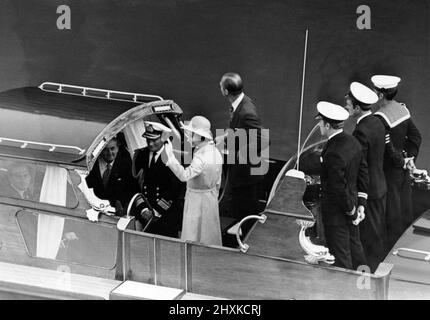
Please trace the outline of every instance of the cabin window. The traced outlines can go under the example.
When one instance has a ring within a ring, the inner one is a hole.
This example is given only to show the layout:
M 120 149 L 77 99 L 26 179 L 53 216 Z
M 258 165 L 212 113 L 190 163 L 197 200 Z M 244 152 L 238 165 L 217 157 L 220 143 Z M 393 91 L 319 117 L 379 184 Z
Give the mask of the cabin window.
M 101 224 L 95 224 L 88 221 L 35 212 L 28 210 L 20 210 L 16 216 L 17 222 L 25 244 L 28 254 L 32 257 L 49 259 L 90 266 L 94 266 L 109 269 L 114 269 L 116 262 L 116 254 L 118 233 L 115 227 Z
M 70 208 L 74 208 L 79 204 L 72 185 L 68 170 L 53 164 L 44 164 L 21 160 L 0 158 L 0 196 L 17 199 L 50 204 Z

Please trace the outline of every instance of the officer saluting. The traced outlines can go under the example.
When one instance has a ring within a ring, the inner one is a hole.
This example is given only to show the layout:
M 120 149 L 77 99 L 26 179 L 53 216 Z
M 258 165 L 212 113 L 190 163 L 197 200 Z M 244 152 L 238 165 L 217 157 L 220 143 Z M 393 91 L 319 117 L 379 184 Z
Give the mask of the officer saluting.
M 390 137 L 392 145 L 395 150 L 387 153 L 384 162 L 384 170 L 387 183 L 387 201 L 386 206 L 388 243 L 387 250 L 392 248 L 403 232 L 413 221 L 412 211 L 410 178 L 408 170 L 414 169 L 414 161 L 418 154 L 421 141 L 421 136 L 419 131 L 414 124 L 409 111 L 405 105 L 393 100 L 397 93 L 397 86 L 401 79 L 399 77 L 382 75 L 376 75 L 371 78 L 379 99 L 377 105 L 380 109 L 374 114 L 382 120 Z
M 155 222 L 149 226 L 146 232 L 158 234 L 166 236 L 177 237 L 181 228 L 182 220 L 184 193 L 185 195 L 185 184 L 180 181 L 164 163 L 162 159 L 162 153 L 164 149 L 164 142 L 162 138 L 163 132 L 167 133 L 172 131 L 169 128 L 157 122 L 153 122 L 145 121 L 145 131 L 142 136 L 147 139 L 147 147 L 135 150 L 133 161 L 133 175 L 137 180 L 142 193 L 148 201 L 154 212 L 149 212 L 152 210 L 145 210 L 135 218 L 144 226 L 151 216 L 155 216 Z
M 366 217 L 360 225 L 360 236 L 364 251 L 372 273 L 376 270 L 379 264 L 385 258 L 386 238 L 385 206 L 387 187 L 383 167 L 385 148 L 385 128 L 382 122 L 375 116 L 371 112 L 371 105 L 375 104 L 378 100 L 376 93 L 369 88 L 358 82 L 353 82 L 350 86 L 350 90 L 346 97 L 346 107 L 351 117 L 356 118 L 357 122 L 353 135 L 360 143 L 362 147 L 364 160 L 367 162 L 369 178 L 368 196 L 366 208 Z
M 359 229 L 357 225 L 363 218 L 368 184 L 367 167 L 362 155 L 362 149 L 359 142 L 352 136 L 344 133 L 342 127 L 349 115 L 347 111 L 340 106 L 327 102 L 319 102 L 317 106 L 319 123 L 321 134 L 329 139 L 321 155 L 321 182 L 322 188 L 321 209 L 327 244 L 330 253 L 334 255 L 336 266 L 352 269 L 356 269 L 361 265 L 367 264 L 360 238 Z

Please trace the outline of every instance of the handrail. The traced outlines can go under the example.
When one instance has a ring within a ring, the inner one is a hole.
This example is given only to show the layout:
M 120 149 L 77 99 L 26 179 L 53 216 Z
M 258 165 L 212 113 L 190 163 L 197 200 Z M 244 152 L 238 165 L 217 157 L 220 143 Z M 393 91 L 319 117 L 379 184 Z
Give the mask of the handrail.
M 430 252 L 419 250 L 412 249 L 406 248 L 398 248 L 394 250 L 392 254 L 397 256 L 400 257 L 405 258 L 409 258 L 407 257 L 401 257 L 403 256 L 399 255 L 400 251 L 403 251 L 412 253 L 416 253 L 425 255 L 424 259 L 423 260 L 427 262 L 430 262 Z M 413 259 L 412 257 L 411 259 Z
M 1 137 L 0 138 L 0 143 L 4 142 L 2 141 L 14 142 L 23 144 L 19 147 L 23 149 L 28 147 L 28 145 L 43 146 L 49 147 L 48 151 L 51 152 L 55 151 L 56 148 L 60 148 L 77 150 L 79 155 L 80 155 L 84 154 L 86 150 L 80 148 L 76 146 L 66 145 L 62 145 L 50 143 L 46 143 L 33 141 L 22 140 L 9 138 Z
M 44 82 L 38 87 L 42 90 L 48 92 L 59 93 L 86 97 L 104 99 L 110 100 L 131 102 L 138 103 L 143 102 L 138 100 L 138 97 L 142 97 L 157 100 L 164 100 L 161 96 L 155 95 L 135 93 L 96 88 L 64 84 L 51 82 Z M 112 97 L 115 95 L 122 96 L 131 96 L 128 98 Z M 45 86 L 53 86 L 58 88 L 50 89 Z M 81 90 L 81 92 L 75 92 L 70 90 L 74 90 Z M 69 89 L 69 91 L 66 90 Z
M 236 232 L 236 238 L 240 248 L 241 252 L 245 253 L 248 251 L 249 247 L 249 245 L 247 244 L 245 244 L 241 241 L 240 236 L 241 225 L 245 222 L 249 220 L 254 219 L 258 220 L 259 222 L 263 224 L 266 222 L 267 218 L 267 216 L 263 214 L 261 215 L 251 215 L 244 218 L 239 222 Z

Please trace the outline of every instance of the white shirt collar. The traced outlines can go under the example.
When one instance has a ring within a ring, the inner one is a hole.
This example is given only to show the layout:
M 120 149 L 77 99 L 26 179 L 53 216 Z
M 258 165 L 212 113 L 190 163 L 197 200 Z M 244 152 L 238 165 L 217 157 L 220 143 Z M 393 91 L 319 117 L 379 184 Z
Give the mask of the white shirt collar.
M 340 129 L 340 130 L 334 133 L 328 137 L 328 140 L 332 139 L 333 137 L 343 132 L 343 129 Z
M 370 110 L 366 112 L 357 119 L 357 124 L 363 119 L 368 116 L 372 114 Z
M 237 108 L 243 99 L 244 97 L 244 93 L 242 92 L 235 101 L 232 102 L 233 112 L 236 111 Z

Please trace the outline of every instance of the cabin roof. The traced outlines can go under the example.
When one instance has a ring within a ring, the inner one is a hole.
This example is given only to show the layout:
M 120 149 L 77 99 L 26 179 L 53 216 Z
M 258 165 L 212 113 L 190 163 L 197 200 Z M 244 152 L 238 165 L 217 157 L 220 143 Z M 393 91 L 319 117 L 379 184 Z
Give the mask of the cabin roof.
M 26 87 L 5 91 L 0 93 L 0 150 L 0 154 L 5 155 L 65 163 L 71 163 L 78 158 L 82 157 L 93 141 L 106 125 L 121 114 L 139 104 L 134 102 L 110 100 L 48 92 L 42 90 L 37 87 Z M 58 145 L 53 150 L 49 151 L 53 145 Z M 23 141 L 30 141 L 26 146 Z

